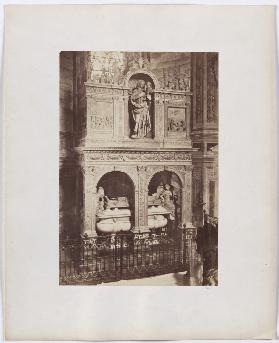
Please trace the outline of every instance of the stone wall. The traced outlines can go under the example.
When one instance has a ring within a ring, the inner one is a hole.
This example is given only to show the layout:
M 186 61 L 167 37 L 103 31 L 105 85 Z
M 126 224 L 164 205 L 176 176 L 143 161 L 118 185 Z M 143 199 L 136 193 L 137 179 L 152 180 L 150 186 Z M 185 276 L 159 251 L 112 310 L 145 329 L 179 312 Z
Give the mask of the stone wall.
M 60 157 L 59 163 L 60 167 L 59 180 L 59 220 L 60 233 L 66 232 L 71 233 L 77 231 L 76 222 L 76 171 L 72 149 L 73 145 L 74 119 L 74 79 L 73 75 L 74 71 L 74 53 L 70 52 L 61 52 L 60 55 Z
M 69 152 L 73 145 L 73 140 L 72 142 L 73 134 L 73 102 L 74 98 L 73 94 L 73 90 L 74 85 L 73 81 L 73 66 L 74 68 L 73 59 L 73 53 L 69 52 L 61 52 L 60 55 L 60 151 L 63 156 Z

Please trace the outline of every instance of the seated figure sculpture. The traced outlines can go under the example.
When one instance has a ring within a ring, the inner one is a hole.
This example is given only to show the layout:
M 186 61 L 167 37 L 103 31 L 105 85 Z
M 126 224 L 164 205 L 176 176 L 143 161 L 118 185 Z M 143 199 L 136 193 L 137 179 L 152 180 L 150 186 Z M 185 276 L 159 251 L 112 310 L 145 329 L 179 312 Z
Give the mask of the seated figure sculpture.
M 164 201 L 164 207 L 170 211 L 171 211 L 170 216 L 170 220 L 175 220 L 175 209 L 174 200 L 174 196 L 171 190 L 169 189 L 171 188 L 169 184 L 167 184 L 166 183 L 165 188 L 162 194 Z
M 97 214 L 102 214 L 105 209 L 106 208 L 109 201 L 108 197 L 105 194 L 104 189 L 103 187 L 99 187 L 97 193 Z

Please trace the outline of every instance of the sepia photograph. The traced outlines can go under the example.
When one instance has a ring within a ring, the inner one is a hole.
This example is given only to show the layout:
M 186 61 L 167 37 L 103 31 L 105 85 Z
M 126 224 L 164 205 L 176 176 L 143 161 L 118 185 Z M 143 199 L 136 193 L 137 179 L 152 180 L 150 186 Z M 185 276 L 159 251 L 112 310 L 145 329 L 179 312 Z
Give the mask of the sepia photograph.
M 59 176 L 59 285 L 115 285 L 218 286 L 218 52 L 135 52 L 99 51 L 61 51 L 60 56 L 60 123 Z
M 3 194 L 3 326 L 5 339 L 13 341 L 113 341 L 260 340 L 276 338 L 278 280 L 277 275 L 277 153 L 276 14 L 276 6 L 162 5 L 92 4 L 58 5 L 10 5 L 5 8 L 5 34 L 3 76 L 4 181 Z

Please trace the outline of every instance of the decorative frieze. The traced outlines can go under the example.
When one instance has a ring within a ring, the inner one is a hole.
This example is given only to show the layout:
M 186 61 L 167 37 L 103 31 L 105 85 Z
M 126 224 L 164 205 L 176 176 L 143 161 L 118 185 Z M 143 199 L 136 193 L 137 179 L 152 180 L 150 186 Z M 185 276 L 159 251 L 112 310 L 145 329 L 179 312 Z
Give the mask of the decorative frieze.
M 182 152 L 178 151 L 174 152 L 153 152 L 155 151 L 150 152 L 130 151 L 108 151 L 102 150 L 100 151 L 87 151 L 85 154 L 85 161 L 113 161 L 122 162 L 137 161 L 141 161 L 145 162 L 152 161 L 160 162 L 165 161 L 191 161 L 191 154 L 187 152 Z

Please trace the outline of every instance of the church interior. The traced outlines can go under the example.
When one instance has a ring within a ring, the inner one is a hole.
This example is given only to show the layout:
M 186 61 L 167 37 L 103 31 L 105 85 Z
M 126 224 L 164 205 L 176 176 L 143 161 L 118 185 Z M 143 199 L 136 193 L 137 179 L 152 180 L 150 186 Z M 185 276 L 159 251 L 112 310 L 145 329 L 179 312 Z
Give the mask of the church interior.
M 130 229 L 144 230 L 153 225 L 150 212 L 157 208 L 161 198 L 155 194 L 159 188 L 167 195 L 165 186 L 169 187 L 170 197 L 166 210 L 176 212 L 172 214 L 162 214 L 163 218 L 174 218 L 176 225 L 183 224 L 198 227 L 202 225 L 203 211 L 214 217 L 218 216 L 218 53 L 175 53 L 89 52 L 61 52 L 60 57 L 60 232 L 78 235 L 86 232 L 89 236 L 98 234 L 98 223 L 101 215 L 97 199 L 99 189 L 110 201 L 110 207 L 106 202 L 105 207 L 111 212 L 115 211 L 129 213 Z M 119 206 L 111 204 L 119 199 Z
M 60 237 L 95 237 L 122 232 L 144 233 L 151 232 L 159 234 L 172 232 L 180 227 L 197 229 L 203 227 L 205 218 L 218 218 L 218 52 L 120 52 L 68 51 L 60 53 L 60 171 L 59 187 L 60 207 Z

